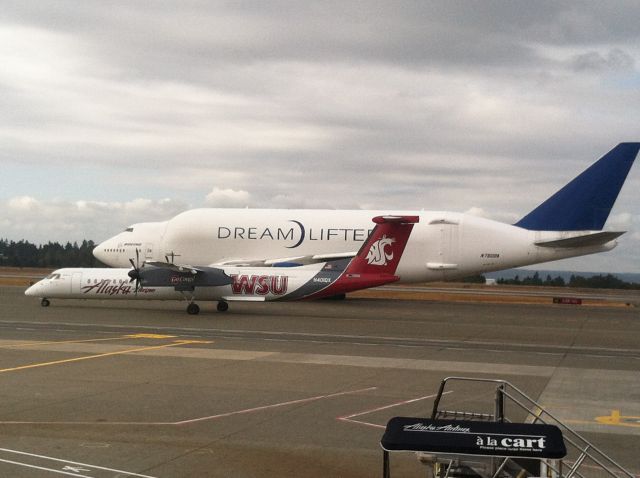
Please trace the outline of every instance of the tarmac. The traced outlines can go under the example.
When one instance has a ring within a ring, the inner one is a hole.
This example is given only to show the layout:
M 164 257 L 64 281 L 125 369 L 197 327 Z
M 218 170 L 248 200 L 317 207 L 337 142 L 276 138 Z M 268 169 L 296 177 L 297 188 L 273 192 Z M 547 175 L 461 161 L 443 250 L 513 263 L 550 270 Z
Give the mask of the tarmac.
M 634 474 L 640 475 L 640 315 L 635 307 L 594 307 L 558 305 L 477 303 L 361 298 L 303 303 L 232 303 L 228 313 L 216 313 L 214 304 L 202 303 L 199 316 L 187 316 L 183 303 L 54 300 L 48 309 L 23 295 L 24 287 L 0 287 L 0 476 L 19 477 L 87 476 L 92 477 L 369 477 L 382 475 L 382 455 L 379 443 L 387 421 L 394 416 L 429 416 L 440 381 L 449 375 L 505 379 L 524 391 Z M 443 400 L 448 409 L 492 410 L 493 388 L 464 390 L 456 387 Z M 412 454 L 394 460 L 393 476 L 424 476 L 425 471 Z

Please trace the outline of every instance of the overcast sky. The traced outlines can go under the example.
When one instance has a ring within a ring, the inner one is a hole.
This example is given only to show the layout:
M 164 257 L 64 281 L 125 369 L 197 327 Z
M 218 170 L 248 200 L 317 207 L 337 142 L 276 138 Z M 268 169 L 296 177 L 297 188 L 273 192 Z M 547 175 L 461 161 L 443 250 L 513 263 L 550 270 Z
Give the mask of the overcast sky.
M 640 2 L 613 2 L 428 2 L 352 1 L 320 2 L 199 2 L 3 1 L 0 19 L 0 174 L 0 238 L 38 242 L 107 239 L 131 223 L 167 219 L 185 209 L 204 206 L 237 207 L 424 209 L 470 212 L 496 220 L 515 222 L 618 143 L 640 139 Z M 629 231 L 611 253 L 563 262 L 556 267 L 587 271 L 640 272 L 640 159 L 632 170 L 606 226 Z

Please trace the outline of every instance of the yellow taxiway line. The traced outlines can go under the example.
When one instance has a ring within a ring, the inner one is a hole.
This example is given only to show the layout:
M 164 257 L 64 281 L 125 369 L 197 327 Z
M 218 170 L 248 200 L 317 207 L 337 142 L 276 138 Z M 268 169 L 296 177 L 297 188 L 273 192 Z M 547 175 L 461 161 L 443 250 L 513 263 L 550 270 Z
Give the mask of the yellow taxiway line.
M 40 345 L 47 345 L 71 343 L 82 343 L 104 341 L 111 341 L 125 339 L 135 339 L 142 338 L 159 339 L 174 338 L 177 336 L 170 335 L 148 334 L 133 334 L 122 336 L 105 338 L 87 339 L 78 340 L 56 341 L 30 342 L 15 344 L 8 344 L 0 345 L 0 348 L 26 347 Z
M 155 346 L 151 346 L 121 351 L 112 352 L 94 355 L 78 357 L 68 359 L 64 359 L 55 361 L 38 363 L 27 365 L 3 369 L 0 369 L 0 373 L 3 373 L 41 367 L 49 366 L 80 361 L 105 357 L 109 356 L 120 355 L 151 350 L 171 347 L 188 344 L 203 343 L 199 341 L 179 340 L 172 343 Z
M 608 425 L 622 426 L 631 427 L 640 427 L 640 416 L 622 416 L 620 410 L 612 410 L 611 415 L 607 416 L 602 416 L 594 418 L 598 423 Z

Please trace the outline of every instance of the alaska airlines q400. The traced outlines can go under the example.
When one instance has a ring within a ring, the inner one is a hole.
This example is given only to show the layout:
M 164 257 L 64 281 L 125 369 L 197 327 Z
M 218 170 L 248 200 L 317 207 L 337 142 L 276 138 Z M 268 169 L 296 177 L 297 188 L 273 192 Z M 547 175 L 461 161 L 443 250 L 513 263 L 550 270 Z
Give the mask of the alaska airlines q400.
M 131 260 L 132 268 L 99 269 L 91 268 L 59 269 L 26 290 L 25 295 L 41 297 L 43 306 L 49 306 L 49 298 L 114 299 L 189 299 L 188 314 L 196 314 L 200 311 L 195 299 L 218 301 L 217 310 L 227 311 L 229 301 L 253 301 L 300 300 L 324 298 L 394 282 L 399 279 L 395 272 L 415 223 L 419 221 L 418 216 L 380 216 L 372 219 L 376 226 L 355 257 L 339 259 L 296 267 L 243 267 L 233 266 L 221 267 L 179 266 L 173 263 L 155 262 L 146 262 L 140 265 Z
M 420 212 L 347 210 L 195 209 L 184 212 L 167 221 L 135 224 L 97 246 L 93 252 L 97 259 L 111 267 L 126 267 L 139 249 L 145 261 L 168 261 L 185 264 L 273 266 L 282 263 L 306 264 L 341 257 L 352 257 L 369 235 L 371 217 L 382 215 L 417 215 L 420 219 L 413 232 L 397 271 L 401 282 L 422 282 L 454 279 L 480 273 L 608 251 L 617 246 L 615 239 L 625 232 L 602 230 L 621 188 L 638 153 L 640 143 L 621 143 L 515 224 L 511 225 L 465 214 L 449 212 Z

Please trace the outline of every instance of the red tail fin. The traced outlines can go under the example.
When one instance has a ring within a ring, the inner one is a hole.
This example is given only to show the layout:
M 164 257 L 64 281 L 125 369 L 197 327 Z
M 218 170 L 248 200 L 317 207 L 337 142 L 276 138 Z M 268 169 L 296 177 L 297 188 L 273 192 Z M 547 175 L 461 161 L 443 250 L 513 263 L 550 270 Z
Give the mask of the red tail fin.
M 414 224 L 420 221 L 418 216 L 377 216 L 372 219 L 377 224 L 367 240 L 345 270 L 345 274 L 369 274 L 394 275 L 405 248 Z
M 403 253 L 414 224 L 419 221 L 419 216 L 380 216 L 372 219 L 377 225 L 357 254 L 349 263 L 344 271 L 337 280 L 327 287 L 305 298 L 314 299 L 331 296 L 382 285 L 396 281 L 400 278 L 395 275 L 396 269 Z

